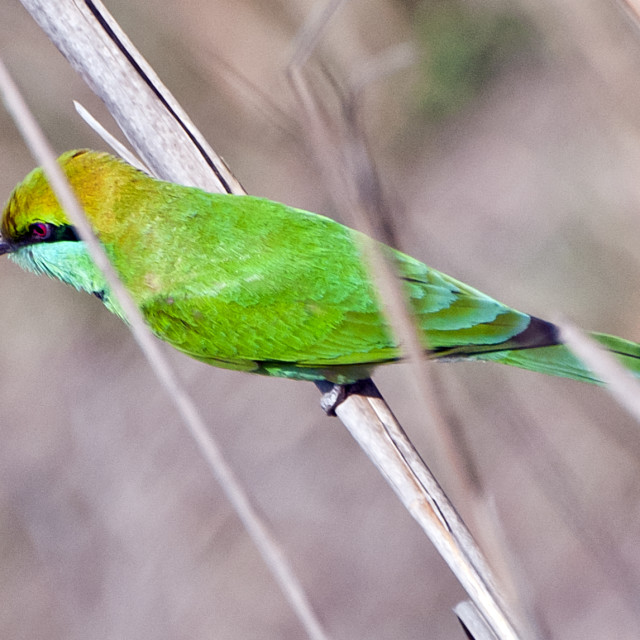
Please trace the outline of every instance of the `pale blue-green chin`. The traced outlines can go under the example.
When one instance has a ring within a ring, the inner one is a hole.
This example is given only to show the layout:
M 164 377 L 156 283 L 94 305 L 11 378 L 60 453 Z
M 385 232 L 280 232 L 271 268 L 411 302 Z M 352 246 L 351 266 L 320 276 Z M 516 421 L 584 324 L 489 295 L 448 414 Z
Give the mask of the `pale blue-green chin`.
M 111 295 L 103 275 L 95 265 L 82 241 L 57 242 L 34 244 L 16 248 L 10 248 L 2 252 L 2 247 L 4 243 L 0 243 L 0 253 L 8 253 L 11 260 L 27 271 L 45 275 L 57 279 L 78 289 L 95 295 L 101 299 L 110 311 L 122 316 L 120 309 Z

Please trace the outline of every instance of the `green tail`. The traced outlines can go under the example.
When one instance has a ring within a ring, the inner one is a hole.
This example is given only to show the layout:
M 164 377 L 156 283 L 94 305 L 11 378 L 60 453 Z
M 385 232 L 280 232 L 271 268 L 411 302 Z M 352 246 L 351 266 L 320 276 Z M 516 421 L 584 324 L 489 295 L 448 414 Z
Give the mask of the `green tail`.
M 493 361 L 551 375 L 569 378 L 581 381 L 596 383 L 601 383 L 600 379 L 587 368 L 563 344 L 556 344 L 541 347 L 514 349 L 506 351 L 482 354 L 478 354 L 477 359 Z M 591 332 L 590 336 L 602 345 L 610 352 L 616 356 L 619 361 L 637 377 L 640 377 L 640 344 L 629 341 L 610 335 Z

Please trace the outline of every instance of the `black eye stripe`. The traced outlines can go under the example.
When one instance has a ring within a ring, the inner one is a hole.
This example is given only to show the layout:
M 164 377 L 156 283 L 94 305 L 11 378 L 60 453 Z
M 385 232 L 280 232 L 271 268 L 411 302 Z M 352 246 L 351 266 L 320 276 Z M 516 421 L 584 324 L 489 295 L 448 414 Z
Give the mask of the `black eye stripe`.
M 30 244 L 41 243 L 46 243 L 62 241 L 78 241 L 79 239 L 74 227 L 71 225 L 62 225 L 56 226 L 45 223 L 33 223 L 27 230 L 18 240 L 18 242 Z
M 55 227 L 53 235 L 55 237 L 55 241 L 79 241 L 80 239 L 76 232 L 75 228 L 71 225 L 62 225 L 64 226 Z

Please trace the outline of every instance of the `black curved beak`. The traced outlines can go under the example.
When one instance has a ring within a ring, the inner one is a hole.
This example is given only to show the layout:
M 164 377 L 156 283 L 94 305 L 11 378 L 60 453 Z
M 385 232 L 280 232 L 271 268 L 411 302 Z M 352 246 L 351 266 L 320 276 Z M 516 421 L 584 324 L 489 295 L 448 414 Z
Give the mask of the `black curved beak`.
M 14 249 L 13 245 L 1 238 L 0 239 L 0 255 L 4 255 L 3 254 L 12 252 Z

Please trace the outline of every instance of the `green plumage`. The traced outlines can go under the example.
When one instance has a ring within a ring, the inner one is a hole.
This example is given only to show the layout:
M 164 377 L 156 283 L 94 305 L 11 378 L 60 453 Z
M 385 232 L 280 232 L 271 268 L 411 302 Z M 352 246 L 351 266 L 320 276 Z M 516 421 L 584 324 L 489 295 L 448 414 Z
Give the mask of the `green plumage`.
M 260 198 L 214 194 L 156 180 L 105 153 L 73 150 L 59 159 L 114 265 L 156 335 L 190 356 L 217 366 L 301 379 L 326 379 L 345 384 L 368 376 L 374 366 L 399 359 L 399 352 L 380 313 L 376 296 L 361 260 L 359 234 L 327 218 Z M 553 325 L 514 310 L 400 252 L 384 247 L 399 272 L 422 334 L 425 349 L 432 357 L 492 360 L 550 374 L 595 381 L 592 375 L 558 342 Z M 13 193 L 3 213 L 1 252 L 6 252 L 23 267 L 52 276 L 100 296 L 111 310 L 119 314 L 118 306 L 54 198 L 40 169 L 31 172 Z M 597 339 L 620 356 L 625 365 L 640 372 L 640 346 L 617 338 L 595 335 Z

